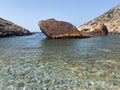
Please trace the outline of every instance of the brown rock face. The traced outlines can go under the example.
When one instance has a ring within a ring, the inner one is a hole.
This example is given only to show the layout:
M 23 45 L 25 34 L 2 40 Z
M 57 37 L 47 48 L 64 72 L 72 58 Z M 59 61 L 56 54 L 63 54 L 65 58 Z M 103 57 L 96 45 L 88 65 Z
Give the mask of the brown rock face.
M 53 39 L 58 38 L 63 38 L 67 37 L 74 38 L 72 37 L 77 38 L 85 38 L 90 37 L 88 35 L 81 32 L 77 30 L 77 28 L 70 23 L 62 21 L 58 21 L 54 19 L 47 19 L 49 20 L 42 21 L 41 20 L 38 24 L 43 33 L 44 33 L 50 38 L 55 38 Z
M 20 36 L 27 35 L 31 35 L 32 33 L 26 29 L 11 22 L 3 19 L 1 17 L 0 20 L 0 37 L 14 36 Z
M 120 34 L 120 4 L 115 7 L 111 9 L 105 13 L 100 16 L 99 16 L 96 18 L 83 25 L 82 24 L 79 28 L 78 26 L 79 31 L 83 30 L 84 29 L 89 28 L 95 25 L 100 22 L 104 23 L 104 25 L 108 28 L 108 32 L 111 33 L 115 33 Z
M 90 30 L 90 34 L 95 35 L 93 36 L 97 36 L 108 35 L 108 30 L 106 26 L 102 23 L 98 23 L 98 24 L 91 28 Z

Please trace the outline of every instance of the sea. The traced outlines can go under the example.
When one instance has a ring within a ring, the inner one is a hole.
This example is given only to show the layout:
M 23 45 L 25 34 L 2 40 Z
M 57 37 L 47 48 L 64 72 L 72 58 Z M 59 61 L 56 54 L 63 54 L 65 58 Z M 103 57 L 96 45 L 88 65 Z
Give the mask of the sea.
M 48 38 L 41 32 L 36 32 L 35 34 L 27 36 L 16 36 L 10 37 L 0 38 L 0 90 L 120 90 L 120 35 L 114 34 L 110 34 L 106 36 L 97 36 L 89 38 L 70 38 L 52 39 Z

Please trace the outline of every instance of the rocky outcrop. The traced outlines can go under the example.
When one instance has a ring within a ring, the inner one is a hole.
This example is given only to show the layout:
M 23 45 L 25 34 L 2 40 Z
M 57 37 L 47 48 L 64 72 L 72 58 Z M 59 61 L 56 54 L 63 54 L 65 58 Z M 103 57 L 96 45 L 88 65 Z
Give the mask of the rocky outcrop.
M 86 38 L 91 36 L 87 36 L 89 35 L 83 33 L 79 31 L 78 31 L 76 27 L 70 23 L 62 21 L 58 21 L 54 19 L 47 19 L 49 20 L 42 21 L 41 20 L 38 24 L 43 33 L 45 34 L 50 38 L 55 38 L 53 39 L 58 38 L 67 38 L 65 37 L 69 38 L 67 37 L 74 38 Z
M 80 31 L 84 29 L 88 29 L 94 26 L 98 23 L 100 22 L 104 23 L 104 25 L 108 28 L 108 32 L 111 33 L 116 33 L 120 34 L 120 5 L 117 6 L 111 9 L 107 12 L 100 16 L 91 21 L 90 21 L 87 23 L 77 28 L 80 30 Z
M 0 37 L 14 36 L 20 36 L 27 35 L 31 35 L 32 33 L 26 29 L 11 22 L 3 19 L 1 17 L 0 20 Z
M 87 29 L 83 29 L 82 32 L 87 32 L 92 35 L 95 36 L 99 36 L 108 35 L 108 30 L 106 26 L 102 23 L 98 23 L 97 25 L 90 27 L 92 28 Z
M 91 34 L 95 36 L 96 36 L 108 35 L 108 30 L 106 26 L 102 23 L 98 23 L 97 25 L 92 28 L 91 29 L 90 35 Z

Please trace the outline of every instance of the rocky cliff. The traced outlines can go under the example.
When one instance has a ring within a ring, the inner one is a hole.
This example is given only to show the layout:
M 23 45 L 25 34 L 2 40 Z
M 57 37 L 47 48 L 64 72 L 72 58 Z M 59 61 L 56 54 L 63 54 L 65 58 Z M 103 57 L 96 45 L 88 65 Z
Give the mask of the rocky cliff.
M 1 17 L 0 20 L 0 37 L 14 36 L 20 36 L 27 35 L 31 35 L 32 33 L 26 29 L 11 22 L 3 19 Z
M 101 24 L 101 22 L 105 24 L 104 25 L 108 28 L 108 32 L 111 33 L 119 33 L 120 35 L 120 3 L 119 5 L 111 9 L 107 12 L 100 16 L 94 19 L 83 25 L 77 28 L 80 30 L 80 31 L 84 29 L 88 29 L 94 26 L 98 23 L 100 22 Z

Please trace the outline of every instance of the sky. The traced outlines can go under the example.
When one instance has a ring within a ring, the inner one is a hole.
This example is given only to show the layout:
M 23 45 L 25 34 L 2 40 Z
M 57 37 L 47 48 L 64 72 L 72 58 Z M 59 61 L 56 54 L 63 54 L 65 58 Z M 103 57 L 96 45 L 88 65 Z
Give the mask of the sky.
M 77 27 L 97 17 L 101 15 L 110 9 L 120 4 L 120 0 L 0 0 L 0 17 L 13 22 L 16 24 L 21 26 L 27 29 L 32 32 L 40 32 L 39 25 L 38 27 L 38 22 L 41 20 L 45 20 L 50 18 L 54 18 L 57 20 L 70 22 L 71 23 Z

